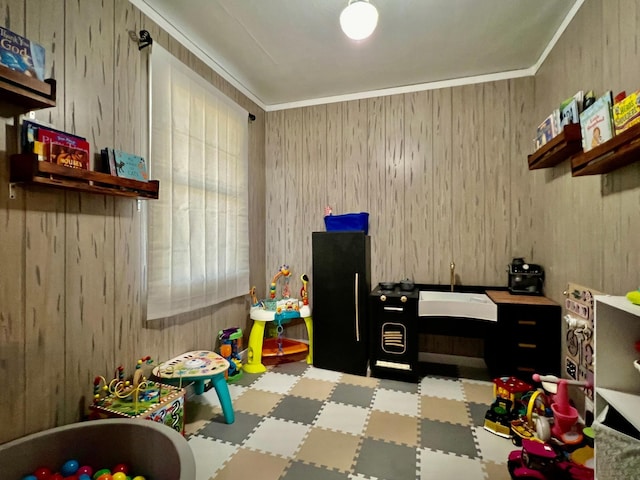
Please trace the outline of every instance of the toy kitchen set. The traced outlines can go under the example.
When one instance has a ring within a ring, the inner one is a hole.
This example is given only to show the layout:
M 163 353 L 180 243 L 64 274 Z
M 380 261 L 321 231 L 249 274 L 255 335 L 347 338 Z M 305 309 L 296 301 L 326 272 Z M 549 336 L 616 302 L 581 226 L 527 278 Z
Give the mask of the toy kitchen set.
M 416 284 L 408 279 L 397 282 L 381 282 L 369 293 L 369 335 L 370 343 L 369 366 L 373 377 L 417 381 L 420 377 L 420 334 L 484 339 L 483 359 L 492 376 L 520 376 L 528 378 L 534 371 L 560 375 L 561 306 L 543 295 L 544 271 L 540 265 L 528 264 L 521 258 L 515 258 L 509 266 L 507 286 L 481 286 L 461 285 L 454 282 L 450 285 L 434 285 Z

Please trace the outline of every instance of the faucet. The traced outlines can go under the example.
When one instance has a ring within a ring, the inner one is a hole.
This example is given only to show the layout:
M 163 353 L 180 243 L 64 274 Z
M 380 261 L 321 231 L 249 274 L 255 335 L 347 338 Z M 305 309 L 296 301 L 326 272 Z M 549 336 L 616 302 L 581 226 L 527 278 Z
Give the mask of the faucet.
M 455 291 L 454 290 L 455 280 L 455 263 L 452 261 L 451 260 L 450 267 L 450 282 L 451 292 Z

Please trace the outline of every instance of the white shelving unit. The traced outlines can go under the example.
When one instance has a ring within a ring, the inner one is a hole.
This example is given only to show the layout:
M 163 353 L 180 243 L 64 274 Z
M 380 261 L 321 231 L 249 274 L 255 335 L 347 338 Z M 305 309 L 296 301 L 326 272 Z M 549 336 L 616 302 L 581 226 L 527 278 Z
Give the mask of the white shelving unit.
M 595 386 L 595 418 L 602 418 L 611 410 L 615 410 L 640 433 L 640 374 L 633 364 L 640 356 L 635 349 L 635 344 L 640 338 L 640 306 L 632 304 L 623 296 L 595 295 L 595 302 Z M 611 464 L 612 452 L 611 445 L 605 438 L 601 438 L 600 449 L 598 445 L 599 434 L 597 431 L 595 444 L 596 466 L 596 476 L 601 480 L 606 480 L 617 467 Z M 614 449 L 640 451 L 640 436 L 628 437 L 628 445 L 617 443 Z M 610 478 L 628 478 L 624 472 Z M 638 459 L 636 463 L 640 463 L 640 453 L 632 455 Z M 607 476 L 602 475 L 606 470 Z

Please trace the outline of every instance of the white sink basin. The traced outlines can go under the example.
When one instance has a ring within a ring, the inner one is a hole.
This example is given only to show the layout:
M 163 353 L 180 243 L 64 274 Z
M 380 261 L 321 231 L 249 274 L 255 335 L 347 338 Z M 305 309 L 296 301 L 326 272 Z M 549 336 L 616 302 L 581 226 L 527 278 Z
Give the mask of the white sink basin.
M 436 317 L 460 317 L 497 322 L 497 306 L 487 295 L 479 293 L 446 292 L 438 291 L 420 291 L 418 307 L 418 316 L 423 317 L 433 316 Z

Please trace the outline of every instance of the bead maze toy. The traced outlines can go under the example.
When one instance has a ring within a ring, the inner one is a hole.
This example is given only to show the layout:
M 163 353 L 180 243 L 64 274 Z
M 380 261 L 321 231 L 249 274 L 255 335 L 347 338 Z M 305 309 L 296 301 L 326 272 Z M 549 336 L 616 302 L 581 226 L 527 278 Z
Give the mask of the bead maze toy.
M 138 360 L 135 373 L 131 380 L 124 380 L 124 367 L 118 366 L 113 377 L 109 382 L 102 376 L 95 377 L 93 402 L 90 408 L 90 419 L 113 418 L 140 418 L 152 420 L 169 426 L 179 432 L 184 433 L 184 400 L 185 394 L 184 389 L 147 380 L 143 371 L 143 366 L 150 366 L 154 361 L 148 356 Z
M 263 362 L 263 356 L 270 359 L 283 361 L 288 357 L 307 351 L 306 362 L 312 364 L 312 322 L 311 311 L 308 300 L 308 276 L 305 274 L 301 276 L 302 286 L 300 293 L 302 300 L 291 298 L 290 279 L 292 274 L 288 265 L 284 264 L 279 269 L 270 282 L 268 299 L 258 301 L 255 295 L 255 287 L 250 288 L 250 296 L 252 304 L 250 308 L 250 317 L 254 322 L 250 332 L 247 356 L 247 363 L 242 367 L 246 373 L 261 373 L 267 370 Z M 284 329 L 283 325 L 297 318 L 302 318 L 306 325 L 310 345 L 283 337 Z M 266 322 L 275 322 L 277 326 L 277 339 L 264 339 L 264 334 Z M 280 279 L 284 282 L 280 297 L 277 297 L 277 286 Z
M 229 362 L 217 353 L 209 351 L 198 350 L 184 353 L 153 368 L 153 374 L 164 382 L 181 386 L 183 382 L 194 382 L 195 393 L 199 395 L 204 392 L 204 382 L 209 379 L 216 392 L 221 405 L 225 422 L 230 425 L 236 421 L 225 375 L 229 367 Z

